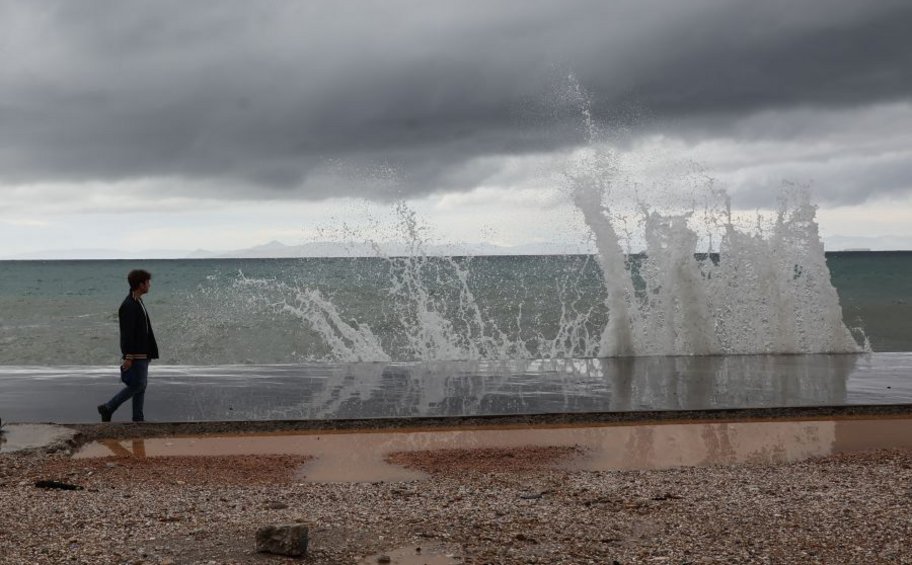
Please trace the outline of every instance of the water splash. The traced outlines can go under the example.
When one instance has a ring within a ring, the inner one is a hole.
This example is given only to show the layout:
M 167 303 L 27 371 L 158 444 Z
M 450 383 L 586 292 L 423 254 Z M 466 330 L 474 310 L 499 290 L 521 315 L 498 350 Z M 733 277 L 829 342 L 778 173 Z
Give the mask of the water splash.
M 808 192 L 794 186 L 783 192 L 769 233 L 739 229 L 733 220 L 728 198 L 724 193 L 714 192 L 724 203 L 718 248 L 697 249 L 701 241 L 712 241 L 709 232 L 715 223 L 703 224 L 707 233 L 701 234 L 693 224 L 693 212 L 666 215 L 641 202 L 640 224 L 646 252 L 636 257 L 624 252 L 609 206 L 603 205 L 603 196 L 610 193 L 586 176 L 575 176 L 572 194 L 596 240 L 599 262 L 603 269 L 609 320 L 601 336 L 599 354 L 605 356 L 630 355 L 688 355 L 786 353 L 845 353 L 862 351 L 843 322 L 838 295 L 832 285 Z
M 425 252 L 429 229 L 405 203 L 395 205 L 395 231 L 408 250 L 401 257 L 384 254 L 382 245 L 368 237 L 381 268 L 370 266 L 373 287 L 342 296 L 339 279 L 325 281 L 324 286 L 241 276 L 235 286 L 249 290 L 254 302 L 280 316 L 290 316 L 317 338 L 297 348 L 306 360 L 361 361 L 413 361 L 693 355 L 845 353 L 864 351 L 844 324 L 838 295 L 832 284 L 808 191 L 800 186 L 785 186 L 772 221 L 758 215 L 747 225 L 733 213 L 729 196 L 704 174 L 673 177 L 663 199 L 621 174 L 619 157 L 601 138 L 587 95 L 571 75 L 567 99 L 577 106 L 587 144 L 570 158 L 557 180 L 589 229 L 594 242 L 596 271 L 588 258 L 541 277 L 515 262 L 516 272 L 501 271 L 498 278 L 488 278 L 490 267 L 476 269 L 472 257 L 431 257 Z M 634 253 L 634 242 L 643 252 Z
M 577 169 L 566 175 L 573 201 L 594 236 L 597 255 L 535 270 L 528 259 L 505 258 L 500 266 L 490 261 L 479 266 L 480 258 L 429 256 L 425 251 L 427 228 L 406 204 L 396 206 L 399 234 L 408 244 L 408 254 L 388 257 L 375 245 L 377 257 L 364 265 L 373 284 L 347 296 L 340 295 L 339 280 L 326 280 L 326 287 L 243 277 L 236 281 L 278 316 L 290 316 L 306 327 L 319 346 L 299 344 L 306 360 L 359 361 L 424 361 L 688 355 L 843 353 L 863 351 L 844 324 L 838 297 L 829 276 L 808 192 L 800 187 L 786 187 L 772 220 L 755 219 L 753 229 L 738 226 L 726 194 L 707 184 L 708 205 L 698 214 L 696 208 L 668 214 L 640 202 L 635 216 L 615 213 L 606 202 L 615 188 L 607 180 L 603 156 L 576 162 Z M 644 253 L 631 253 L 631 240 L 643 241 Z
M 580 280 L 589 264 L 588 260 L 577 261 L 578 266 L 540 277 L 526 265 L 520 265 L 516 285 L 504 286 L 504 273 L 488 268 L 473 269 L 474 257 L 430 256 L 426 253 L 427 228 L 405 203 L 396 206 L 397 229 L 409 252 L 398 256 L 386 255 L 378 243 L 374 242 L 375 258 L 360 260 L 370 282 L 353 296 L 340 297 L 337 289 L 294 285 L 274 279 L 239 277 L 235 284 L 261 304 L 261 309 L 294 317 L 319 336 L 320 347 L 306 359 L 340 361 L 379 361 L 521 359 L 544 357 L 594 356 L 596 349 L 592 344 L 594 308 L 580 292 Z M 559 306 L 559 314 L 550 313 L 534 307 L 531 320 L 523 308 L 532 295 L 541 296 L 543 292 Z M 330 287 L 338 285 L 338 281 L 327 281 Z M 553 293 L 542 284 L 555 287 Z M 527 283 L 524 276 L 536 279 Z
M 808 189 L 789 184 L 782 190 L 773 224 L 766 230 L 761 215 L 756 218 L 756 229 L 744 229 L 735 224 L 729 196 L 708 177 L 695 184 L 684 175 L 670 192 L 685 196 L 685 205 L 674 212 L 661 209 L 667 203 L 644 201 L 636 184 L 621 184 L 616 153 L 600 141 L 588 97 L 571 74 L 569 89 L 583 119 L 588 144 L 567 167 L 564 187 L 593 234 L 606 291 L 607 322 L 600 339 L 599 356 L 751 354 L 764 353 L 845 353 L 862 351 L 843 322 L 838 295 L 832 285 Z M 631 253 L 631 241 L 642 241 L 646 251 L 637 257 Z M 623 210 L 629 201 L 635 204 L 633 213 Z M 702 214 L 697 215 L 699 199 L 704 202 Z

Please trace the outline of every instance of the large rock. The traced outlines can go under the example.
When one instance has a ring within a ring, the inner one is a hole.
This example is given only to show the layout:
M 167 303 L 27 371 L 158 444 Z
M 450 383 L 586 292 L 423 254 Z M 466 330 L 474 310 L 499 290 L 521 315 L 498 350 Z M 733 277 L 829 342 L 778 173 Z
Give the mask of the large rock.
M 272 525 L 261 527 L 256 534 L 256 548 L 257 552 L 299 557 L 306 553 L 309 539 L 309 527 L 305 524 L 295 523 L 291 524 Z

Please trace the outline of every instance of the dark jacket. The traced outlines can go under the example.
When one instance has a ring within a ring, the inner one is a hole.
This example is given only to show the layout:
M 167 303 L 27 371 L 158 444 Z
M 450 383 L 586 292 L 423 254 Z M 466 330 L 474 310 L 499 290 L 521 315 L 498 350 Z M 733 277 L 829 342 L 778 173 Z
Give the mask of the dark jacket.
M 131 292 L 126 298 L 121 305 L 118 312 L 120 331 L 120 342 L 122 354 L 147 354 L 149 359 L 157 359 L 159 355 L 157 343 L 149 320 L 140 301 L 134 299 Z

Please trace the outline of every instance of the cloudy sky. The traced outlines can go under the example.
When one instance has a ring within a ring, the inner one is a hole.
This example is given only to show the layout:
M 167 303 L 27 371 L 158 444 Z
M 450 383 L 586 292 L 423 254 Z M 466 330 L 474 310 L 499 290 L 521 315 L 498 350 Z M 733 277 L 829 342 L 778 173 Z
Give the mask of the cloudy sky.
M 848 247 L 912 243 L 912 6 L 908 0 L 608 0 L 262 1 L 0 0 L 0 258 L 53 249 L 238 249 L 276 240 L 292 245 L 341 237 L 385 236 L 382 226 L 396 201 L 406 201 L 436 240 L 509 246 L 579 242 L 586 232 L 560 185 L 560 171 L 581 152 L 602 151 L 618 161 L 616 189 L 659 184 L 667 191 L 688 190 L 696 172 L 728 191 L 737 210 L 771 208 L 784 181 L 810 186 L 823 234 Z M 590 140 L 584 112 L 593 118 L 598 134 Z

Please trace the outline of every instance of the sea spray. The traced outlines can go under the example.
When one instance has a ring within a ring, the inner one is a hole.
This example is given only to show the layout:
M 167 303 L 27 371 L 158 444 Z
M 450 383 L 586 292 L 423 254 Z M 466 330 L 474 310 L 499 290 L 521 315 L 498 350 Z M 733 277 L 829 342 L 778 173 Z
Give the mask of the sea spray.
M 400 202 L 396 207 L 397 229 L 409 252 L 400 256 L 390 256 L 374 241 L 375 259 L 360 259 L 371 272 L 373 296 L 360 296 L 356 301 L 342 299 L 330 288 L 298 286 L 270 278 L 248 278 L 240 274 L 234 285 L 239 294 L 249 296 L 243 302 L 260 304 L 258 311 L 272 311 L 277 318 L 292 316 L 318 337 L 319 344 L 306 359 L 337 361 L 380 361 L 516 359 L 593 356 L 597 351 L 591 317 L 596 313 L 580 279 L 592 271 L 586 258 L 568 264 L 555 276 L 540 276 L 520 265 L 514 285 L 504 286 L 504 275 L 492 280 L 473 267 L 473 257 L 429 256 L 425 251 L 425 229 L 412 209 Z M 535 307 L 535 296 L 545 296 L 555 301 L 553 306 Z M 532 319 L 526 318 L 525 299 L 534 304 L 529 310 Z M 559 314 L 548 314 L 557 307 Z
M 665 186 L 643 186 L 620 173 L 624 166 L 615 150 L 604 139 L 594 121 L 589 98 L 573 75 L 568 77 L 569 100 L 578 108 L 587 142 L 568 163 L 562 175 L 565 190 L 593 235 L 606 293 L 607 322 L 599 340 L 598 356 L 695 355 L 774 353 L 844 353 L 862 351 L 843 322 L 838 295 L 832 285 L 808 189 L 789 184 L 781 191 L 774 224 L 770 230 L 739 228 L 734 220 L 729 195 L 706 174 L 671 177 Z M 645 250 L 637 257 L 632 255 L 632 241 L 640 241 Z M 696 215 L 699 201 L 704 202 L 703 215 Z M 672 202 L 683 199 L 687 204 L 674 206 Z M 757 227 L 763 223 L 758 214 Z
M 603 273 L 609 320 L 601 337 L 599 355 L 695 355 L 777 353 L 847 353 L 861 350 L 844 323 L 837 293 L 831 282 L 808 190 L 792 186 L 783 190 L 770 232 L 743 230 L 734 224 L 727 194 L 707 188 L 707 197 L 722 199 L 721 235 L 716 248 L 697 249 L 701 241 L 711 242 L 712 222 L 694 223 L 693 212 L 665 214 L 644 202 L 639 202 L 640 239 L 645 242 L 645 251 L 635 260 L 623 250 L 608 201 L 614 188 L 604 182 L 594 182 L 586 171 L 566 176 L 573 182 L 569 192 L 594 236 Z
M 570 100 L 578 106 L 587 143 L 573 153 L 555 179 L 590 232 L 596 251 L 593 257 L 573 258 L 554 273 L 542 262 L 513 260 L 512 271 L 478 267 L 478 258 L 427 255 L 428 228 L 405 202 L 396 203 L 392 230 L 407 252 L 397 256 L 385 253 L 380 242 L 367 235 L 376 256 L 360 263 L 367 272 L 358 276 L 362 286 L 332 278 L 303 282 L 240 276 L 234 286 L 254 318 L 269 310 L 280 325 L 294 319 L 301 342 L 292 346 L 294 360 L 365 361 L 417 361 L 551 359 L 589 357 L 738 355 L 742 354 L 845 353 L 863 351 L 843 322 L 839 298 L 832 285 L 807 188 L 786 185 L 771 223 L 758 214 L 748 225 L 732 211 L 730 197 L 706 174 L 675 176 L 671 165 L 662 186 L 649 186 L 623 172 L 625 162 L 599 135 L 586 94 L 570 76 Z
M 568 174 L 573 184 L 572 197 L 574 203 L 582 213 L 584 220 L 594 233 L 597 252 L 597 260 L 603 272 L 607 294 L 605 304 L 609 313 L 608 323 L 601 335 L 598 354 L 605 356 L 623 356 L 635 354 L 634 331 L 635 321 L 631 319 L 631 307 L 633 292 L 632 280 L 629 275 L 627 261 L 614 225 L 609 219 L 601 204 L 601 198 L 608 188 L 603 177 L 596 173 L 602 169 L 596 166 L 594 171 L 586 171 L 582 174 Z
M 493 269 L 490 257 L 482 267 L 477 257 L 428 256 L 420 218 L 405 204 L 397 205 L 398 230 L 408 244 L 409 254 L 389 257 L 376 248 L 377 258 L 360 260 L 372 283 L 355 295 L 341 296 L 338 281 L 325 279 L 321 286 L 242 277 L 235 283 L 279 319 L 291 317 L 306 329 L 308 343 L 295 346 L 304 360 L 357 361 L 417 361 L 543 359 L 594 357 L 808 353 L 844 353 L 862 351 L 843 322 L 838 296 L 831 283 L 807 190 L 787 186 L 772 222 L 755 221 L 752 229 L 737 225 L 725 193 L 708 188 L 706 197 L 713 201 L 701 215 L 692 210 L 663 213 L 641 202 L 634 217 L 614 213 L 604 197 L 607 184 L 584 174 L 573 174 L 573 199 L 595 239 L 597 255 L 565 260 L 562 270 L 543 259 L 500 258 L 503 269 Z M 634 237 L 643 242 L 644 252 L 631 254 L 629 241 Z
M 215 346 L 227 355 L 221 359 L 236 357 L 242 350 L 250 351 L 249 362 L 260 362 L 256 348 L 270 349 L 283 342 L 289 350 L 281 361 L 402 361 L 526 359 L 596 356 L 604 313 L 597 267 L 591 257 L 500 257 L 430 256 L 426 251 L 428 226 L 403 202 L 396 206 L 393 230 L 409 252 L 401 255 L 386 255 L 378 242 L 374 242 L 375 257 L 328 260 L 301 260 L 295 272 L 277 272 L 268 276 L 237 274 L 232 281 L 218 280 L 197 291 L 192 312 L 198 328 L 194 341 L 225 336 L 218 328 L 231 329 L 223 316 L 244 324 L 271 318 L 273 323 L 259 323 L 259 328 L 248 332 L 247 343 L 238 343 L 238 336 L 229 336 L 235 344 L 234 352 Z M 213 318 L 211 325 L 201 322 L 207 311 Z

